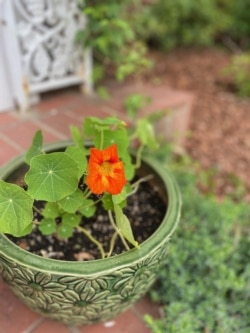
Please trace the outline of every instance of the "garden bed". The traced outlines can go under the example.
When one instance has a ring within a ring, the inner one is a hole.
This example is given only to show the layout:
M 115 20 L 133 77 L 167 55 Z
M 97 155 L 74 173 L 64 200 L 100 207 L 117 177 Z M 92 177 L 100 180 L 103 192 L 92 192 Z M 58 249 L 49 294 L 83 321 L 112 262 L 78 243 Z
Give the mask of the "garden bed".
M 250 180 L 248 176 L 248 172 L 250 165 L 250 99 L 242 99 L 236 96 L 228 79 L 223 75 L 222 71 L 230 62 L 232 55 L 225 51 L 218 49 L 180 49 L 166 54 L 154 52 L 150 55 L 155 61 L 155 65 L 154 74 L 160 84 L 176 89 L 189 91 L 195 94 L 195 101 L 193 106 L 192 115 L 190 126 L 190 135 L 186 141 L 186 147 L 187 151 L 194 159 L 199 161 L 204 168 L 208 169 L 213 168 L 214 180 L 213 190 L 219 195 L 230 195 L 236 188 L 240 196 L 244 196 L 246 200 L 250 201 L 250 196 L 249 191 L 244 191 L 242 183 L 250 189 Z

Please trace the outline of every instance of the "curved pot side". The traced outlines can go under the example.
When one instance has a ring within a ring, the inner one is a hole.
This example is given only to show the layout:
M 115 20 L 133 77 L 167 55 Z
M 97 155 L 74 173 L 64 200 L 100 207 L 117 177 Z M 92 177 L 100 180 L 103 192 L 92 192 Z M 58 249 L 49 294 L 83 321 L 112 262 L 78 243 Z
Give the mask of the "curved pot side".
M 159 228 L 137 249 L 132 249 L 122 254 L 109 258 L 84 262 L 70 262 L 44 258 L 38 256 L 21 249 L 4 236 L 0 234 L 0 272 L 15 294 L 33 310 L 49 318 L 61 321 L 66 324 L 80 325 L 91 324 L 101 321 L 109 320 L 132 305 L 145 294 L 156 279 L 159 271 L 168 253 L 170 239 L 179 221 L 181 201 L 177 185 L 167 170 L 163 168 L 161 164 L 149 157 L 142 159 L 149 167 L 155 171 L 167 192 L 168 205 L 166 214 Z M 2 179 L 6 179 L 13 171 L 18 169 L 24 162 L 23 156 L 15 160 L 6 167 L 0 175 Z M 59 144 L 52 149 L 61 148 L 63 144 Z

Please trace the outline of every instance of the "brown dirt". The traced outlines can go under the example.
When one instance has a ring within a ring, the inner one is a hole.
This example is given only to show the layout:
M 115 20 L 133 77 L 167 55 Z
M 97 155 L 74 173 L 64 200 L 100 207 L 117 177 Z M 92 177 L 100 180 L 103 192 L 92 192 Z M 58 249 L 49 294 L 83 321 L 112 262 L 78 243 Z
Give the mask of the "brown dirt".
M 43 216 L 39 213 L 44 207 L 44 202 L 36 201 L 35 206 L 37 210 L 33 211 L 35 224 L 33 230 L 30 234 L 23 237 L 18 237 L 8 236 L 11 240 L 22 248 L 32 253 L 48 258 L 71 261 L 84 261 L 97 259 L 101 259 L 101 253 L 98 247 L 84 235 L 82 231 L 75 228 L 73 234 L 65 239 L 60 238 L 57 233 L 47 235 L 43 235 L 39 229 L 38 225 Z M 135 240 L 140 244 L 150 237 L 159 226 L 162 221 L 166 211 L 167 201 L 165 189 L 161 185 L 156 174 L 152 180 L 141 182 L 137 191 L 127 198 L 127 205 L 123 210 L 131 224 Z M 95 215 L 88 218 L 83 217 L 80 226 L 89 232 L 103 247 L 105 254 L 110 252 L 109 256 L 114 256 L 124 252 L 125 248 L 119 236 L 116 237 L 113 249 L 110 250 L 111 240 L 115 232 L 113 227 L 110 222 L 107 212 L 100 203 L 96 205 L 96 211 Z M 23 172 L 27 170 L 27 166 L 20 168 L 8 178 L 8 182 L 13 182 L 17 184 L 24 184 L 23 176 Z M 138 176 L 140 178 L 152 173 L 152 169 L 143 164 L 141 168 L 137 171 L 137 175 L 134 181 L 138 180 Z M 62 225 L 61 218 L 56 218 L 54 222 L 58 228 Z M 101 198 L 94 195 L 89 198 L 96 200 Z M 128 241 L 129 248 L 133 247 Z M 79 187 L 84 191 L 84 186 Z
M 199 161 L 202 167 L 214 170 L 216 174 L 215 179 L 215 184 L 213 189 L 218 195 L 230 194 L 237 188 L 240 194 L 243 183 L 248 189 L 244 194 L 245 199 L 250 200 L 250 180 L 249 176 L 250 162 L 250 99 L 240 99 L 230 88 L 229 82 L 222 73 L 224 67 L 229 64 L 232 55 L 224 51 L 217 49 L 180 49 L 168 54 L 154 53 L 151 55 L 155 61 L 155 65 L 154 73 L 160 84 L 164 84 L 172 88 L 189 91 L 195 94 L 195 101 L 190 126 L 191 134 L 186 143 L 186 150 L 194 159 Z

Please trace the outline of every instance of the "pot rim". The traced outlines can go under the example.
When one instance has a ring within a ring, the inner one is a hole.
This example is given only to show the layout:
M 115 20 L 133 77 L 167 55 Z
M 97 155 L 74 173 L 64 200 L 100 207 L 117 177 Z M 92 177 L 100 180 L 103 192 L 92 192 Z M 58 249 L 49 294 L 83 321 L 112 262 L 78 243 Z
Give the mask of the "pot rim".
M 89 275 L 97 274 L 101 270 L 105 271 L 113 267 L 115 270 L 132 262 L 136 263 L 146 257 L 154 249 L 169 241 L 177 226 L 180 218 L 181 200 L 179 189 L 175 180 L 169 171 L 161 163 L 151 156 L 147 155 L 142 157 L 142 161 L 149 165 L 156 173 L 163 182 L 168 198 L 168 206 L 166 212 L 160 225 L 154 233 L 140 245 L 139 249 L 133 248 L 118 255 L 107 258 L 81 262 L 75 261 L 69 261 L 45 258 L 27 251 L 21 248 L 10 240 L 4 234 L 0 234 L 0 252 L 10 259 L 14 259 L 26 266 L 38 268 L 43 271 L 55 272 L 59 274 L 64 273 L 78 275 L 84 274 Z M 15 170 L 24 163 L 25 154 L 22 154 L 5 165 L 0 172 L 0 179 L 5 179 Z M 64 148 L 72 142 L 70 141 L 60 141 L 46 146 L 46 151 L 50 151 Z

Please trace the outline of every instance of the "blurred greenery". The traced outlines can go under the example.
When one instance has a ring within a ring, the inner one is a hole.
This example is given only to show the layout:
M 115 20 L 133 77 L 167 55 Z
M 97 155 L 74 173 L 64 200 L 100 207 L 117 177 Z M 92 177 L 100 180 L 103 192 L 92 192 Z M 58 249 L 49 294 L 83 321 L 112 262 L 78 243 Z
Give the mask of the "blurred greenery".
M 148 41 L 153 45 L 163 50 L 170 50 L 179 46 L 185 46 L 200 45 L 204 46 L 213 44 L 215 38 L 229 26 L 231 22 L 231 18 L 227 10 L 226 1 L 214 0 L 198 0 L 194 1 L 190 0 L 158 0 L 150 7 L 145 8 L 141 15 L 140 20 L 141 24 L 138 28 L 139 35 Z
M 134 28 L 139 38 L 144 40 L 151 45 L 162 50 L 169 50 L 181 46 L 208 46 L 218 44 L 230 46 L 234 45 L 234 49 L 237 46 L 245 50 L 250 47 L 250 0 L 166 0 L 155 0 L 152 4 L 147 6 L 140 1 L 138 13 L 134 20 Z
M 129 17 L 130 6 L 134 5 L 132 0 L 122 0 L 118 2 L 115 0 L 107 0 L 101 1 L 84 0 L 81 6 L 83 14 L 87 17 L 87 27 L 77 32 L 76 41 L 84 47 L 91 47 L 93 51 L 93 55 L 95 63 L 93 81 L 97 82 L 107 75 L 113 76 L 120 82 L 130 75 L 138 75 L 143 71 L 151 68 L 153 64 L 146 56 L 147 52 L 146 44 L 137 38 Z
M 224 74 L 231 79 L 231 82 L 238 95 L 242 97 L 249 97 L 250 95 L 250 53 L 248 52 L 249 53 L 244 52 L 244 53 L 237 55 L 233 56 L 229 65 L 225 68 L 224 69 Z
M 174 162 L 169 158 L 167 163 L 178 182 L 183 200 L 182 216 L 177 232 L 172 241 L 172 245 L 166 265 L 162 269 L 158 280 L 151 291 L 151 298 L 163 307 L 164 316 L 158 320 L 154 320 L 150 316 L 146 316 L 145 320 L 153 333 L 237 333 L 250 333 L 250 327 L 250 206 L 242 200 L 234 203 L 229 197 L 220 202 L 211 192 L 209 196 L 200 193 L 196 185 L 200 180 L 193 162 L 190 158 L 186 157 L 183 161 Z
M 76 34 L 76 42 L 83 46 L 92 48 L 94 60 L 93 81 L 96 85 L 107 77 L 122 81 L 129 76 L 140 82 L 141 75 L 152 70 L 154 63 L 150 56 L 150 49 L 158 49 L 164 51 L 169 51 L 179 47 L 199 47 L 218 46 L 226 48 L 233 52 L 248 51 L 250 47 L 250 0 L 153 0 L 149 1 L 141 0 L 104 0 L 100 1 L 94 0 L 81 0 L 80 5 L 83 13 L 87 18 L 88 25 Z M 246 66 L 244 58 L 232 60 L 233 82 L 241 96 L 249 96 L 250 85 L 249 78 L 245 71 Z M 103 88 L 99 93 L 104 93 Z M 105 92 L 105 97 L 109 96 Z
M 88 22 L 86 29 L 79 32 L 76 39 L 85 46 L 91 46 L 94 50 L 95 55 L 99 60 L 108 61 L 123 62 L 128 56 L 133 58 L 137 56 L 145 57 L 146 47 L 147 44 L 165 50 L 169 50 L 179 46 L 187 46 L 212 45 L 218 42 L 223 42 L 227 37 L 244 50 L 250 47 L 250 0 L 158 0 L 151 1 L 135 0 L 104 0 L 102 1 L 86 0 L 81 3 L 83 13 L 87 16 Z M 135 51 L 136 56 L 131 56 Z

